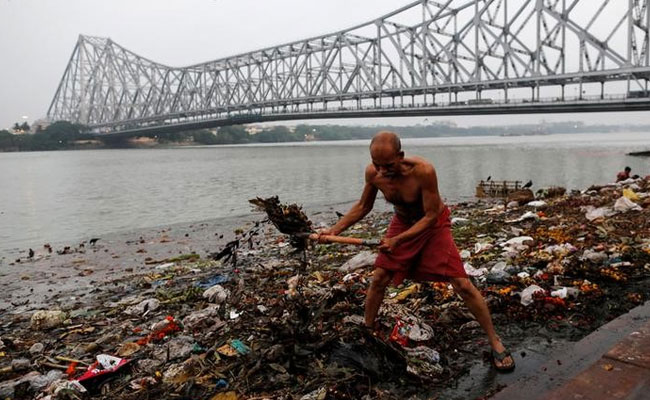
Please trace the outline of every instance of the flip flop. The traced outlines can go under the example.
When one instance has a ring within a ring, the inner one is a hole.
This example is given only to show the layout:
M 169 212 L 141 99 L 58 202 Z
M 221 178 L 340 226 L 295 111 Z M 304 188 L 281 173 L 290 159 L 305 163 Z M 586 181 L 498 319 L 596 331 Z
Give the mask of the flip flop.
M 491 351 L 492 359 L 492 363 L 496 369 L 500 372 L 512 372 L 515 368 L 515 362 L 514 358 L 507 349 L 500 353 L 493 349 Z M 503 364 L 504 359 L 510 356 L 513 362 L 510 366 L 497 366 L 496 360 Z

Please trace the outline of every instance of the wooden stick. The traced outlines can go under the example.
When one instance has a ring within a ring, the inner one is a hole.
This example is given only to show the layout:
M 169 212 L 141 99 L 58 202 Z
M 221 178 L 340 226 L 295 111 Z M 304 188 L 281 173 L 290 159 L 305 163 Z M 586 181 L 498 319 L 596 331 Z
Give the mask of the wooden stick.
M 69 362 L 75 362 L 87 366 L 91 364 L 88 364 L 88 363 L 81 360 L 74 359 L 66 357 L 60 356 L 55 356 L 55 359 L 60 361 Z
M 346 237 L 342 236 L 328 235 L 320 235 L 320 238 L 317 233 L 313 233 L 308 236 L 309 239 L 314 240 L 318 240 L 323 241 L 329 243 L 337 243 L 357 245 L 372 246 L 376 246 L 380 244 L 379 240 L 373 239 L 366 239 Z
M 68 366 L 62 365 L 57 364 L 49 362 L 41 362 L 38 364 L 52 368 L 60 369 L 63 370 L 67 370 Z
M 40 365 L 63 370 L 68 370 L 69 366 L 43 361 L 38 363 Z M 87 370 L 87 367 L 80 366 L 76 366 L 74 370 L 83 371 Z

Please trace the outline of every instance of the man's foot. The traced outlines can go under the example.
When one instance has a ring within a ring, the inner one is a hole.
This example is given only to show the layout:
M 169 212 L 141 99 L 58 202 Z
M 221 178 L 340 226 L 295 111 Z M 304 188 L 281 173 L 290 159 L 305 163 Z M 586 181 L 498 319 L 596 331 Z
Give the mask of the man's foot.
M 500 372 L 509 372 L 515 369 L 515 362 L 512 356 L 509 351 L 507 351 L 501 342 L 498 342 L 492 350 L 491 349 L 492 362 L 496 369 Z
M 368 325 L 363 325 L 363 332 L 368 335 L 377 338 L 382 341 L 386 341 L 386 338 L 381 329 L 381 325 L 379 323 L 375 323 L 375 327 L 366 326 Z

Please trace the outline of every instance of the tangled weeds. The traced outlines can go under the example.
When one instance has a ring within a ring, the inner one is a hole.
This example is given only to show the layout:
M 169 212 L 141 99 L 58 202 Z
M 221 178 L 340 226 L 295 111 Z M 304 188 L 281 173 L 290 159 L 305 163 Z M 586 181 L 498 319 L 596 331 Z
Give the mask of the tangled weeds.
M 290 235 L 291 239 L 291 243 L 297 250 L 304 250 L 308 243 L 305 234 L 312 232 L 312 223 L 303 211 L 301 206 L 295 204 L 285 205 L 280 203 L 278 196 L 275 196 L 264 199 L 259 197 L 249 200 L 250 203 L 256 206 L 267 214 L 269 221 L 282 233 Z
M 0 322 L 0 398 L 70 399 L 77 398 L 120 399 L 172 398 L 179 399 L 371 399 L 432 398 L 467 374 L 469 364 L 487 348 L 485 337 L 475 319 L 447 283 L 409 282 L 389 290 L 380 313 L 380 335 L 372 335 L 362 328 L 364 294 L 372 275 L 373 253 L 350 246 L 315 244 L 309 251 L 310 265 L 298 261 L 285 239 L 271 228 L 256 227 L 256 234 L 242 232 L 237 245 L 230 248 L 231 259 L 204 259 L 190 255 L 162 261 L 155 273 L 123 277 L 96 289 L 93 301 L 23 314 L 3 313 Z M 453 206 L 453 234 L 469 275 L 486 299 L 501 337 L 512 348 L 527 338 L 577 340 L 648 299 L 650 292 L 650 181 L 632 180 L 620 184 L 597 187 L 506 208 L 494 203 L 466 203 Z M 376 214 L 351 228 L 351 234 L 382 236 L 390 215 Z M 300 218 L 289 228 L 304 229 Z

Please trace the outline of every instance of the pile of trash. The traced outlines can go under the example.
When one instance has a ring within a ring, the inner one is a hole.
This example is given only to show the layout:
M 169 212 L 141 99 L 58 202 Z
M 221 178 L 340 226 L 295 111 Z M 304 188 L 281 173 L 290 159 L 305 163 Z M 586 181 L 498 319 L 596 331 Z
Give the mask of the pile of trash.
M 221 257 L 203 258 L 193 254 L 162 261 L 153 273 L 120 277 L 94 290 L 92 302 L 76 299 L 55 308 L 34 310 L 25 314 L 5 313 L 0 319 L 0 398 L 75 399 L 91 398 L 112 399 L 170 398 L 189 399 L 322 399 L 427 398 L 438 389 L 449 387 L 467 372 L 469 363 L 489 347 L 480 326 L 448 283 L 409 282 L 389 288 L 379 316 L 381 328 L 373 333 L 363 327 L 364 300 L 376 253 L 353 246 L 311 244 L 305 260 L 274 227 L 255 227 L 255 232 L 240 232 L 246 246 L 234 241 Z M 650 180 L 637 179 L 566 194 L 561 190 L 546 190 L 543 197 L 523 204 L 490 202 L 463 203 L 452 206 L 452 230 L 467 272 L 486 299 L 502 339 L 513 349 L 526 337 L 540 335 L 578 340 L 598 327 L 647 300 L 650 293 Z M 385 232 L 390 214 L 374 214 L 345 232 L 351 235 L 380 238 Z

